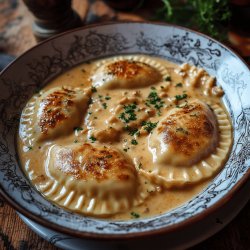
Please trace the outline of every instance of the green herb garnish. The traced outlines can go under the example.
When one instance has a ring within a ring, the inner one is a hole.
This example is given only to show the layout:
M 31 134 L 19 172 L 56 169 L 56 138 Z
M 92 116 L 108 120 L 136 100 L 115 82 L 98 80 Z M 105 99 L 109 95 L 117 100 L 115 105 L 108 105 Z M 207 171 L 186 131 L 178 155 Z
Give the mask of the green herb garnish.
M 177 95 L 175 96 L 176 100 L 179 100 L 177 101 L 182 100 L 186 98 L 187 98 L 187 94 L 182 94 L 184 95 Z
M 136 145 L 139 143 L 134 139 L 132 139 L 131 142 L 131 144 Z
M 74 131 L 78 131 L 76 132 L 83 130 L 83 128 L 79 127 L 74 127 Z
M 106 109 L 107 109 L 107 104 L 106 103 L 102 103 L 103 108 Z
M 162 106 L 163 108 L 164 101 L 162 101 L 160 97 L 158 95 L 156 91 L 151 91 L 153 92 L 150 92 L 148 96 L 146 101 L 146 105 L 149 106 L 153 105 L 155 109 L 159 110 L 159 112 Z
M 156 122 L 154 123 L 149 121 L 149 122 L 144 121 L 143 120 L 142 125 L 144 129 L 145 130 L 149 133 L 157 126 L 158 122 Z
M 225 40 L 227 33 L 228 22 L 229 22 L 231 15 L 230 5 L 228 0 L 212 0 L 208 1 L 194 0 L 188 0 L 184 1 L 180 0 L 162 0 L 163 6 L 157 10 L 156 19 L 159 20 L 177 24 L 182 25 L 189 27 L 198 29 L 216 38 L 221 40 Z
M 125 105 L 124 108 L 124 112 L 122 112 L 119 116 L 119 117 L 123 122 L 128 123 L 131 121 L 133 121 L 137 119 L 135 112 L 136 106 L 136 105 L 134 102 L 133 104 Z
M 96 141 L 97 140 L 94 136 L 90 136 L 89 138 L 92 142 L 92 143 Z
M 129 135 L 133 136 L 134 135 L 138 132 L 138 129 L 133 127 L 131 127 L 127 125 L 128 126 L 124 127 L 124 130 L 128 131 Z
M 132 217 L 137 219 L 138 218 L 141 216 L 139 214 L 135 212 L 132 212 L 130 213 Z
M 184 85 L 182 83 L 178 83 L 174 86 L 177 87 L 182 87 Z
M 168 75 L 165 79 L 165 81 L 171 81 L 171 77 L 169 76 Z

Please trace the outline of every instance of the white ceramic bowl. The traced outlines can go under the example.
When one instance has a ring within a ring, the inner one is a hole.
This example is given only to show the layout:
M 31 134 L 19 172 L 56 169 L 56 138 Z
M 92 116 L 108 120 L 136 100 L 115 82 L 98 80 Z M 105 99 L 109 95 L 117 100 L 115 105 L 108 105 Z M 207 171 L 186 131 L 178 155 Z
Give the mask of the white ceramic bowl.
M 99 239 L 122 239 L 173 232 L 204 218 L 230 200 L 238 189 L 249 180 L 250 172 L 249 168 L 250 156 L 250 83 L 250 72 L 245 63 L 232 51 L 220 43 L 206 36 L 184 28 L 174 26 L 148 23 L 134 23 L 126 22 L 91 26 L 85 27 L 65 33 L 42 43 L 31 49 L 18 58 L 1 73 L 0 80 L 0 181 L 1 193 L 9 202 L 12 206 L 27 217 L 38 223 L 57 231 L 76 236 Z M 163 57 L 175 63 L 187 62 L 202 67 L 217 78 L 217 84 L 222 86 L 225 92 L 223 99 L 225 105 L 232 118 L 234 143 L 229 159 L 222 170 L 205 190 L 190 201 L 179 207 L 162 215 L 151 218 L 133 220 L 124 222 L 95 219 L 72 213 L 52 204 L 41 196 L 30 184 L 19 165 L 15 144 L 20 114 L 25 104 L 35 91 L 49 82 L 54 77 L 79 64 L 90 60 L 108 56 L 132 53 L 140 53 Z

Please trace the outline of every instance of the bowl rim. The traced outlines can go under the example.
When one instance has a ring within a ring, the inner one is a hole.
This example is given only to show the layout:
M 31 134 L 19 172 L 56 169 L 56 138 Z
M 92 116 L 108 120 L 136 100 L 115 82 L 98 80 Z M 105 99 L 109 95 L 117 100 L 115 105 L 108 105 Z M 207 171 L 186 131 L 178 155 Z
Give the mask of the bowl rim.
M 46 227 L 55 231 L 69 235 L 75 237 L 81 237 L 96 240 L 103 240 L 107 241 L 112 240 L 125 240 L 139 238 L 143 238 L 149 236 L 154 236 L 161 235 L 167 233 L 172 233 L 176 231 L 191 225 L 209 215 L 230 201 L 233 196 L 239 191 L 250 178 L 250 167 L 238 182 L 237 184 L 233 186 L 225 196 L 216 201 L 213 205 L 197 214 L 192 217 L 188 218 L 181 222 L 168 226 L 155 229 L 149 231 L 135 232 L 123 234 L 104 234 L 92 232 L 76 231 L 76 230 L 67 228 L 62 225 L 60 226 L 52 222 L 48 222 L 44 219 L 42 219 L 37 215 L 29 213 L 25 208 L 11 198 L 5 191 L 0 184 L 0 194 L 10 206 L 28 218 Z M 4 72 L 14 64 L 21 58 L 35 49 L 41 45 L 70 33 L 74 33 L 76 31 L 85 30 L 96 27 L 109 25 L 130 24 L 145 24 L 172 27 L 193 33 L 194 33 L 207 39 L 211 40 L 227 50 L 236 56 L 246 67 L 250 72 L 250 67 L 240 55 L 225 44 L 201 32 L 188 28 L 173 24 L 166 23 L 162 22 L 142 21 L 110 21 L 102 23 L 91 24 L 80 27 L 66 31 L 40 42 L 29 49 L 23 53 L 5 67 L 0 73 L 0 78 L 4 73 Z

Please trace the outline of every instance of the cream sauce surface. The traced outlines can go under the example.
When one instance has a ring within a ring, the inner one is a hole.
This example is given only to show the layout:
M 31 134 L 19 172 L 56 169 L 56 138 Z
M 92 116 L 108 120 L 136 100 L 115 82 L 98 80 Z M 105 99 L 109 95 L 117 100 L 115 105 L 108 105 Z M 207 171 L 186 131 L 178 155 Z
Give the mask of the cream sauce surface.
M 66 146 L 70 144 L 76 144 L 89 143 L 92 145 L 107 145 L 116 148 L 132 160 L 137 170 L 142 169 L 149 173 L 153 172 L 155 167 L 159 163 L 153 163 L 153 156 L 148 147 L 148 139 L 152 132 L 163 117 L 173 108 L 181 108 L 193 99 L 198 99 L 206 103 L 219 105 L 223 110 L 224 108 L 220 98 L 223 92 L 219 87 L 215 86 L 215 79 L 207 74 L 204 70 L 186 65 L 179 66 L 160 58 L 144 56 L 142 57 L 156 62 L 166 69 L 168 77 L 164 76 L 160 81 L 152 85 L 133 88 L 96 88 L 92 86 L 92 77 L 98 65 L 102 60 L 93 61 L 89 63 L 85 63 L 74 68 L 59 76 L 50 83 L 44 87 L 43 92 L 55 87 L 66 86 L 81 88 L 90 88 L 91 98 L 87 111 L 82 117 L 80 124 L 75 127 L 71 133 L 55 138 L 55 139 L 37 143 L 31 146 L 27 146 L 19 135 L 18 144 L 19 156 L 24 170 L 33 184 L 39 191 L 39 185 L 47 179 L 48 175 L 44 166 L 49 156 L 49 150 L 52 145 Z M 108 216 L 109 219 L 122 220 L 137 218 L 149 217 L 161 214 L 179 206 L 185 202 L 191 199 L 203 190 L 211 181 L 213 175 L 210 177 L 190 185 L 176 186 L 169 188 L 162 187 L 157 183 L 157 191 L 152 193 L 143 203 L 137 206 L 132 206 L 128 210 Z

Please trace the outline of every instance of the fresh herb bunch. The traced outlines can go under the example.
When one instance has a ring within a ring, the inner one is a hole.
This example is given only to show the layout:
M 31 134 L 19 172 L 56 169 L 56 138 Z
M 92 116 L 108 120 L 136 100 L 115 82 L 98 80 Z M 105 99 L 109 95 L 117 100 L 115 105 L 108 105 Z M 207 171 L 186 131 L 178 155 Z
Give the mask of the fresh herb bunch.
M 162 0 L 164 6 L 158 10 L 156 18 L 164 21 L 186 26 L 197 29 L 214 37 L 220 40 L 224 40 L 226 37 L 228 22 L 231 16 L 229 5 L 229 0 Z

